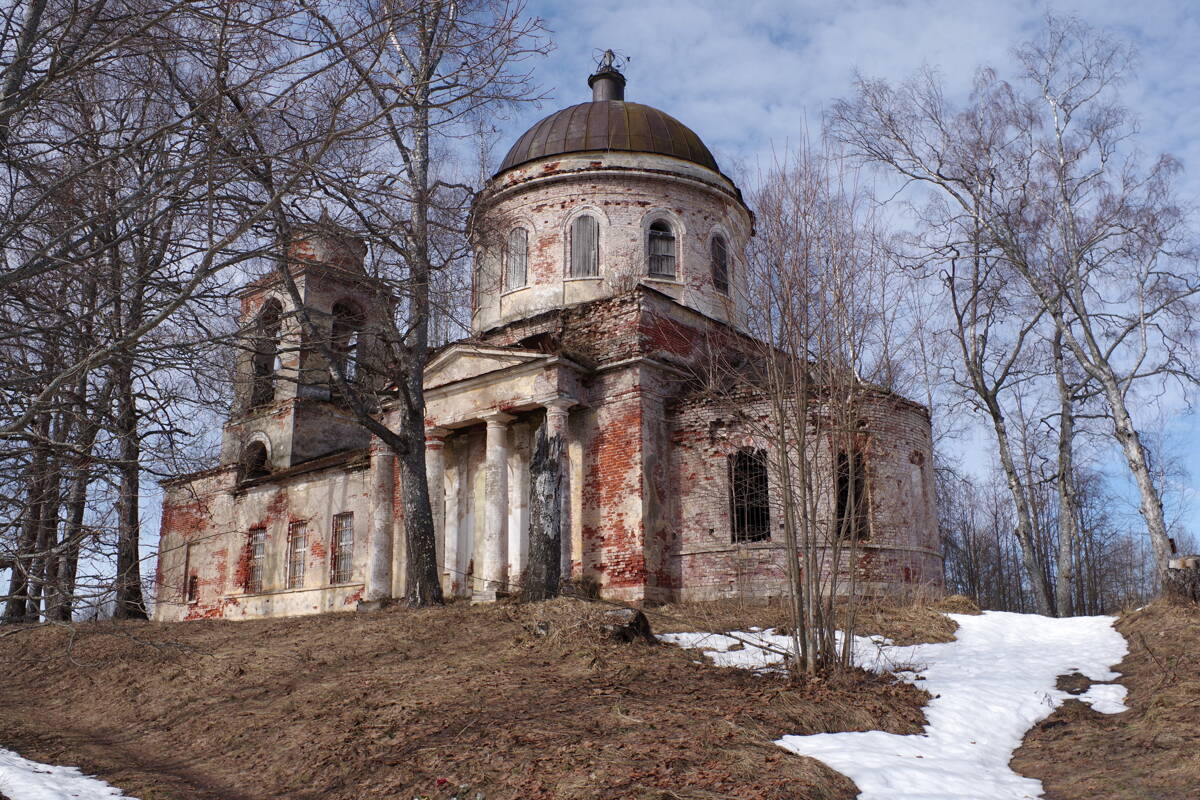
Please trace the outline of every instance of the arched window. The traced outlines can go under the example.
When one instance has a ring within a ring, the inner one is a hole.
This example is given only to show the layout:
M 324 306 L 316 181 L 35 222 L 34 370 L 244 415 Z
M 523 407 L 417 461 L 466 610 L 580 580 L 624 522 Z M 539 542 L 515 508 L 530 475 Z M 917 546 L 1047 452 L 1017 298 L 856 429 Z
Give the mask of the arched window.
M 588 215 L 581 215 L 572 222 L 570 229 L 570 258 L 569 277 L 594 277 L 599 275 L 599 224 L 595 217 Z
M 675 278 L 676 273 L 675 236 L 669 223 L 664 220 L 657 220 L 651 224 L 648 235 L 649 275 L 657 277 Z
M 724 294 L 729 294 L 728 248 L 725 240 L 722 236 L 718 235 L 711 240 L 711 266 L 713 283 L 716 290 Z
M 766 452 L 760 449 L 744 448 L 728 456 L 728 466 L 731 518 L 731 539 L 733 543 L 765 541 L 771 538 L 770 520 L 768 468 Z
M 252 441 L 245 446 L 241 458 L 241 480 L 247 480 L 262 477 L 270 474 L 267 449 L 263 443 L 258 441 Z
M 510 231 L 507 242 L 505 272 L 504 290 L 509 291 L 524 287 L 527 281 L 527 260 L 528 234 L 526 230 L 518 227 Z
M 275 396 L 275 380 L 279 365 L 279 336 L 281 324 L 282 307 L 279 301 L 273 298 L 265 303 L 256 320 L 254 335 L 254 353 L 252 358 L 253 376 L 251 391 L 251 406 L 257 406 L 272 402 Z
M 364 323 L 363 315 L 355 305 L 346 301 L 339 301 L 332 307 L 332 326 L 331 347 L 335 361 L 331 366 L 331 371 L 340 368 L 347 383 L 355 383 L 359 377 L 359 356 L 358 349 L 360 332 Z

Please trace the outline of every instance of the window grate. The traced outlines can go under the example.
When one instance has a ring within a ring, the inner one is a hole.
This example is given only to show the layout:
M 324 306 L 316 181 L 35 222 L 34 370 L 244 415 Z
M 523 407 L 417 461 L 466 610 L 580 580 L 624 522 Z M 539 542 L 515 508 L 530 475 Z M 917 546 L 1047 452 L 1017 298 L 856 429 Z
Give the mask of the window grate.
M 307 551 L 307 522 L 294 522 L 289 525 L 288 534 L 288 551 L 286 587 L 290 589 L 304 586 Z
M 728 470 L 730 491 L 732 543 L 767 541 L 771 538 L 767 459 L 765 451 L 756 449 L 742 449 L 728 456 Z
M 352 576 L 354 544 L 353 521 L 353 512 L 347 512 L 336 515 L 333 519 L 333 528 L 331 546 L 332 559 L 331 566 L 331 583 L 336 584 L 350 583 Z
M 247 542 L 247 568 L 244 589 L 245 593 L 261 593 L 263 589 L 263 577 L 265 561 L 266 533 L 265 528 L 257 527 L 249 530 Z

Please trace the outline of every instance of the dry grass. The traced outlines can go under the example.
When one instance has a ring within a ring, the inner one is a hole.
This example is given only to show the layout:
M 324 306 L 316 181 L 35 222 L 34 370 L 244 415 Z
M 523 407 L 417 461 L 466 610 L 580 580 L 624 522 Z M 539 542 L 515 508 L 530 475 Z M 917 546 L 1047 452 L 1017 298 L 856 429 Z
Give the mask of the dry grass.
M 1127 686 L 1129 711 L 1116 715 L 1101 715 L 1082 702 L 1071 700 L 1028 734 L 1013 760 L 1013 768 L 1022 774 L 1042 779 L 1049 797 L 1059 800 L 1148 800 L 1193 800 L 1200 795 L 1200 684 L 1200 606 L 1159 602 L 1122 616 L 1116 626 L 1129 642 L 1130 653 L 1115 669 L 1123 674 L 1119 682 Z
M 551 798 L 741 798 L 848 799 L 856 794 L 851 782 L 814 761 L 790 755 L 771 742 L 785 733 L 880 729 L 907 734 L 921 729 L 924 692 L 864 672 L 798 686 L 774 677 L 696 663 L 696 654 L 673 647 L 612 643 L 596 633 L 605 605 L 562 599 L 540 604 L 467 606 L 247 622 L 82 624 L 74 633 L 50 627 L 0 639 L 0 665 L 8 674 L 0 704 L 0 744 L 39 760 L 78 765 L 145 800 L 219 800 L 448 797 L 464 785 L 492 800 Z M 772 624 L 771 609 L 737 619 L 728 607 L 673 609 L 734 628 Z M 656 630 L 667 630 L 662 614 L 651 613 Z

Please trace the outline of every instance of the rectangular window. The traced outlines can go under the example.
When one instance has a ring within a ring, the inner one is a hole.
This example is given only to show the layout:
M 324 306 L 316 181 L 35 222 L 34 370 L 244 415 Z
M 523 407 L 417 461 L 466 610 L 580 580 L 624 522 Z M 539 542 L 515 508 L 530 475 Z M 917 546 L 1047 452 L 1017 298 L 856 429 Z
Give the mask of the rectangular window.
M 649 258 L 649 275 L 658 277 L 675 278 L 675 239 L 669 226 L 662 222 L 657 222 L 651 226 L 648 236 Z
M 524 287 L 527 280 L 527 231 L 523 228 L 513 228 L 508 237 L 506 256 L 505 290 L 509 291 Z
M 354 550 L 353 513 L 347 512 L 334 516 L 331 549 L 332 558 L 331 565 L 331 583 L 336 584 L 350 583 L 352 577 L 353 555 Z
M 183 594 L 186 603 L 194 603 L 198 601 L 198 576 L 192 573 L 192 546 L 189 542 L 184 545 L 184 581 Z
M 725 240 L 719 236 L 715 236 L 711 244 L 711 264 L 714 287 L 719 293 L 728 294 L 729 286 L 728 252 Z
M 841 450 L 837 453 L 836 474 L 836 536 L 843 539 L 862 540 L 869 538 L 869 507 L 864 459 L 861 452 Z
M 728 469 L 730 490 L 732 543 L 740 543 L 766 541 L 770 539 L 769 489 L 766 452 L 762 450 L 742 449 L 728 457 Z
M 287 566 L 286 587 L 290 589 L 302 587 L 304 583 L 307 553 L 307 522 L 294 522 L 289 525 L 288 534 Z
M 262 527 L 250 528 L 247 540 L 247 565 L 245 577 L 244 592 L 249 593 L 261 593 L 263 589 L 263 575 L 265 562 L 266 538 L 266 530 Z
M 570 230 L 570 277 L 593 277 L 599 275 L 598 262 L 598 249 L 599 227 L 597 220 L 590 215 L 583 215 L 573 220 Z

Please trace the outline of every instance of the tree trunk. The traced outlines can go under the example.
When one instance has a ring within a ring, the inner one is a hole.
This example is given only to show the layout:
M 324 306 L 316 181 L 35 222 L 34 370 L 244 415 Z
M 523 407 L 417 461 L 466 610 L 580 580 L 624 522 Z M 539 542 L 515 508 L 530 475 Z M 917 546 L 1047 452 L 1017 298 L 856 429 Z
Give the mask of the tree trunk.
M 1077 501 L 1074 482 L 1073 449 L 1074 434 L 1073 389 L 1066 381 L 1061 331 L 1056 330 L 1052 342 L 1054 366 L 1060 401 L 1059 437 L 1057 481 L 1059 505 L 1058 522 L 1057 577 L 1055 587 L 1056 614 L 1062 618 L 1073 614 L 1072 602 L 1075 573 L 1074 555 L 1077 536 Z
M 118 364 L 118 413 L 117 428 L 120 444 L 120 480 L 118 500 L 118 531 L 116 577 L 114 583 L 115 606 L 113 614 L 116 619 L 148 619 L 141 585 L 139 545 L 140 541 L 139 489 L 140 475 L 140 444 L 138 434 L 136 402 L 133 387 L 131 358 L 125 357 Z
M 37 541 L 41 527 L 41 519 L 48 476 L 50 417 L 49 412 L 43 412 L 40 416 L 32 447 L 31 461 L 25 472 L 28 489 L 21 530 L 13 558 L 7 602 L 3 622 L 9 624 L 36 621 L 36 608 L 30 611 L 31 589 L 30 575 L 32 555 L 36 550 Z
M 522 588 L 524 599 L 532 601 L 543 600 L 560 594 L 562 551 L 562 457 L 563 443 L 561 437 L 548 435 L 548 423 L 543 423 L 536 432 L 534 449 L 530 464 L 530 494 L 529 561 Z

